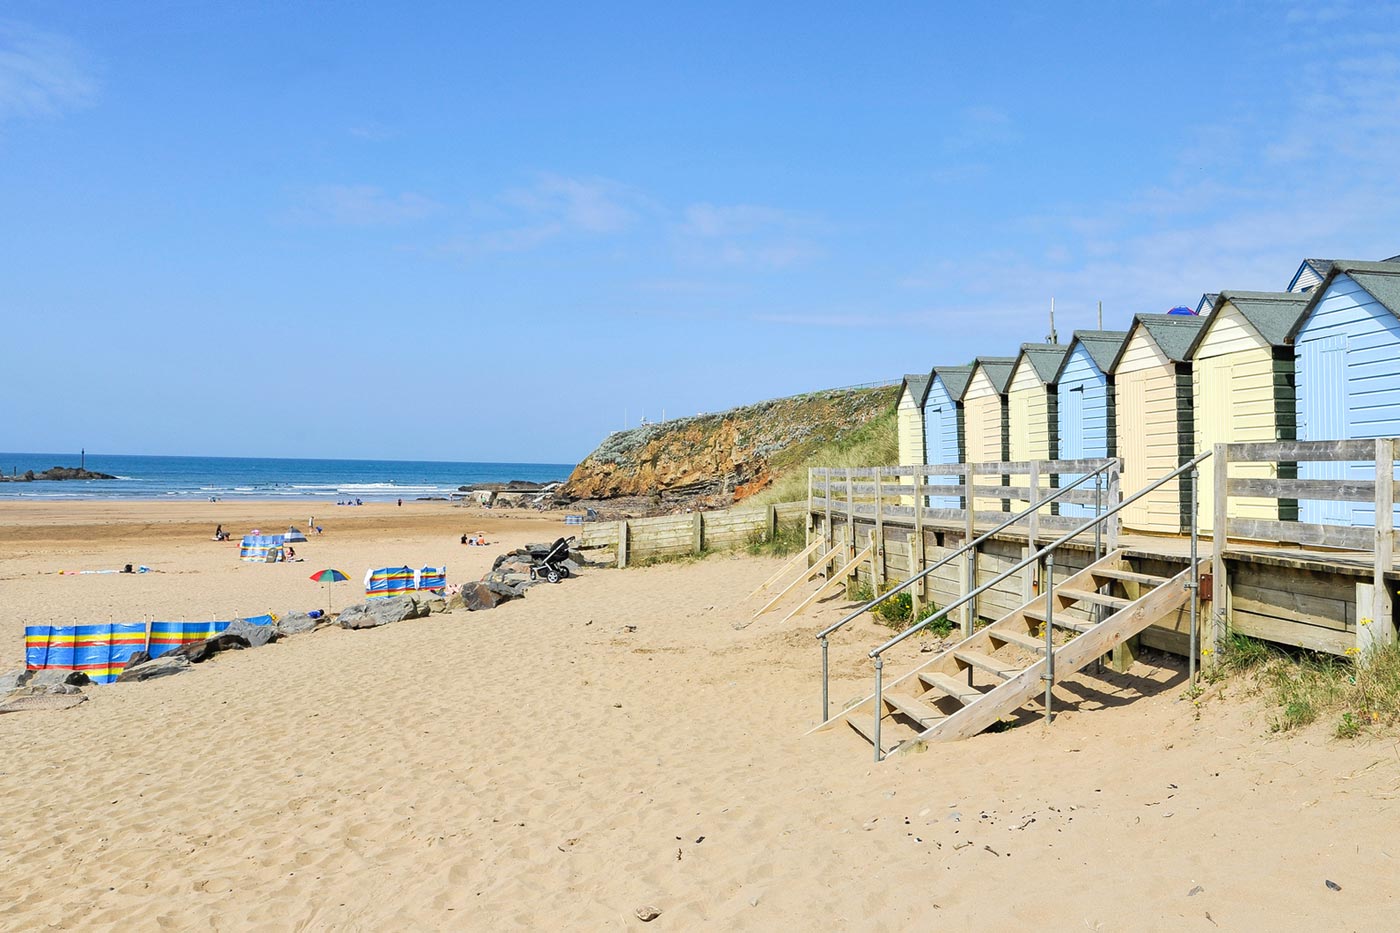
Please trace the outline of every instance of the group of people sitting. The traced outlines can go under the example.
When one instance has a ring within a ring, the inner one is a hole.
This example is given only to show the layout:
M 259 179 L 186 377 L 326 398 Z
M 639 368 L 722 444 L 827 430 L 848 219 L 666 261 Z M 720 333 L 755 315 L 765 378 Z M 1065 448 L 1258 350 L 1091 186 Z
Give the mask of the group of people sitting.
M 461 544 L 470 546 L 487 546 L 488 544 L 483 533 L 479 532 L 474 534 L 464 534 L 461 538 Z
M 220 523 L 216 528 L 213 540 L 218 541 L 225 541 L 229 539 L 230 535 L 222 529 L 222 525 Z

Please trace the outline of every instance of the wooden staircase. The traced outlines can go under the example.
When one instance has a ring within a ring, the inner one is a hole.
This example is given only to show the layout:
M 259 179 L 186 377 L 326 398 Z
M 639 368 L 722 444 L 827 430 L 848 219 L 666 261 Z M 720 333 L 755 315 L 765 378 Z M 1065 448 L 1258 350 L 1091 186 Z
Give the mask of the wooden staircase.
M 1043 594 L 884 686 L 879 710 L 882 751 L 910 748 L 918 743 L 955 740 L 974 736 L 1044 694 L 1046 598 Z M 1120 643 L 1186 606 L 1192 597 L 1190 567 L 1170 579 L 1132 572 L 1120 550 L 1109 554 L 1054 587 L 1054 676 L 1056 681 L 1073 674 Z M 843 720 L 870 743 L 875 741 L 875 696 L 871 694 L 810 731 L 830 730 Z

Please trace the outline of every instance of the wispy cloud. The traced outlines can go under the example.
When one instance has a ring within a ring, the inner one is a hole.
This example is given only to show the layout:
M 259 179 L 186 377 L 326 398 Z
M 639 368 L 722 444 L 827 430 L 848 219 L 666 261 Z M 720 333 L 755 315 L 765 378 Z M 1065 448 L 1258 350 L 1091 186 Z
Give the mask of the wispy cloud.
M 502 198 L 503 203 L 542 220 L 537 226 L 551 226 L 560 233 L 572 231 L 593 234 L 617 233 L 633 226 L 645 204 L 645 199 L 633 189 L 614 181 L 598 178 L 575 178 L 552 174 L 542 174 L 530 187 L 511 189 Z
M 686 262 L 783 268 L 818 257 L 823 253 L 817 237 L 829 231 L 830 225 L 814 216 L 767 206 L 747 204 L 725 205 L 698 203 L 685 208 L 675 228 L 678 256 Z
M 393 194 L 371 185 L 322 185 L 309 190 L 292 214 L 294 220 L 305 223 L 323 223 L 337 225 L 363 227 L 398 225 L 421 220 L 438 212 L 442 206 L 428 197 L 412 192 Z
M 0 120 L 17 117 L 50 117 L 91 104 L 97 95 L 97 83 L 81 49 L 65 37 L 32 29 L 17 23 L 0 21 Z

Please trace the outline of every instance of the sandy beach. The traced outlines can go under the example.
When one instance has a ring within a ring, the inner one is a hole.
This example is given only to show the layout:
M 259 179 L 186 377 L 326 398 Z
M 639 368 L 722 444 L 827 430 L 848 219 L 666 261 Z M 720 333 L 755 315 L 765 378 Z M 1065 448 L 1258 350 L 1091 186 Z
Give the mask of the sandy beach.
M 86 689 L 92 700 L 70 711 L 0 715 L 1 929 L 336 929 L 1003 929 L 1011 924 L 1055 930 L 1392 930 L 1400 913 L 1400 843 L 1395 843 L 1400 756 L 1393 738 L 1338 743 L 1321 730 L 1270 737 L 1266 713 L 1231 684 L 1209 690 L 1198 708 L 1183 696 L 1184 668 L 1139 664 L 1127 675 L 1083 673 L 1059 689 L 1060 718 L 873 764 L 869 747 L 846 728 L 804 737 L 819 712 L 819 653 L 811 633 L 838 616 L 839 600 L 784 627 L 767 620 L 736 630 L 756 606 L 743 598 L 779 565 L 771 559 L 718 555 L 699 562 L 589 572 L 483 614 L 459 612 L 362 631 L 322 630 L 256 650 L 226 653 L 173 679 Z M 360 601 L 359 579 L 371 564 L 447 563 L 451 582 L 479 577 L 500 550 L 566 533 L 559 516 L 489 513 L 430 502 L 340 508 L 280 503 L 0 504 L 0 665 L 20 665 L 24 624 L 223 617 L 326 605 L 309 573 L 331 565 L 352 576 L 333 593 L 332 608 Z M 236 533 L 304 525 L 313 512 L 326 533 L 297 549 L 304 564 L 240 565 L 235 545 L 209 541 L 216 523 Z M 868 648 L 889 630 L 855 625 L 834 643 L 834 702 L 869 692 Z M 152 574 L 71 576 L 57 571 L 114 568 L 129 563 L 151 566 Z M 481 530 L 500 545 L 480 552 L 458 544 L 462 532 Z M 649 925 L 635 917 L 642 905 L 662 911 Z M 898 671 L 919 648 L 888 661 Z

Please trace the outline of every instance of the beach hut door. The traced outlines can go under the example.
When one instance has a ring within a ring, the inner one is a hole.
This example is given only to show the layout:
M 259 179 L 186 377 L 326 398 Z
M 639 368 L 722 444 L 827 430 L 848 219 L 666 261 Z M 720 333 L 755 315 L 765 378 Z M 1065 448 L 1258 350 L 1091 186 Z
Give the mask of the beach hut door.
M 1060 422 L 1064 427 L 1060 437 L 1060 459 L 1080 459 L 1084 457 L 1084 426 L 1085 388 L 1083 384 L 1077 384 L 1059 394 L 1059 404 L 1061 408 Z
M 1330 335 L 1305 346 L 1303 364 L 1310 390 L 1305 393 L 1307 440 L 1348 440 L 1349 436 L 1346 412 L 1348 389 L 1346 378 L 1346 355 L 1347 339 L 1345 335 Z M 1352 507 L 1346 502 L 1327 500 L 1313 504 L 1320 507 L 1322 523 L 1348 525 L 1353 523 Z M 1305 465 L 1306 474 L 1309 478 L 1343 480 L 1347 475 L 1347 464 L 1341 461 L 1314 461 Z

